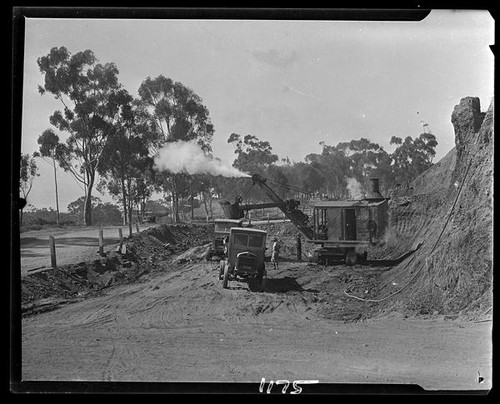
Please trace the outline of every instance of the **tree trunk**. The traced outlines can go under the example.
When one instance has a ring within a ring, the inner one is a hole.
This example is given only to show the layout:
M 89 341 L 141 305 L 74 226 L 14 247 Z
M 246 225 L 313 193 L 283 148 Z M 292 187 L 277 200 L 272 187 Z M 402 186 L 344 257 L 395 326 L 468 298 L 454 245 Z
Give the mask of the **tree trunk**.
M 125 183 L 123 178 L 121 178 L 122 194 L 123 214 L 123 225 L 126 225 L 128 220 L 128 218 L 127 211 L 128 213 L 127 205 L 127 201 L 126 192 Z
M 133 210 L 131 205 L 129 201 L 128 212 L 128 221 L 129 235 L 131 236 L 133 232 L 132 228 L 133 214 Z
M 56 222 L 58 226 L 60 223 L 59 205 L 58 200 L 58 188 L 56 172 L 56 163 L 54 159 L 53 160 L 54 173 L 55 187 L 56 205 L 56 211 L 57 213 Z
M 133 212 L 131 199 L 130 194 L 131 187 L 130 180 L 129 178 L 127 189 L 128 191 L 128 197 L 127 201 L 128 207 L 128 222 L 129 232 L 129 236 L 132 236 L 132 228 Z
M 87 227 L 88 226 L 92 225 L 92 211 L 91 200 L 91 196 L 90 192 L 87 192 L 86 194 L 84 206 L 84 223 Z
M 210 215 L 209 217 L 213 219 L 213 205 L 212 207 L 213 200 L 211 196 L 210 195 L 209 202 L 209 209 Z
M 203 196 L 203 202 L 206 214 L 207 219 L 208 221 L 209 216 L 209 212 L 207 202 L 206 200 L 207 194 L 205 191 L 202 191 L 201 195 Z
M 177 192 L 175 192 L 173 196 L 174 202 L 174 214 L 175 212 L 174 221 L 175 223 L 179 223 L 181 220 L 180 221 L 179 210 L 179 198 Z
M 172 222 L 176 224 L 177 210 L 175 199 L 175 192 L 173 189 L 171 192 L 172 216 Z
M 191 193 L 191 205 L 190 207 L 191 221 L 194 220 L 194 196 L 192 192 Z
M 173 219 L 174 223 L 178 223 L 180 222 L 179 211 L 179 199 L 178 194 L 177 183 L 175 175 L 173 175 L 172 180 L 172 184 L 171 193 L 172 201 Z
M 140 205 L 141 213 L 141 224 L 143 221 L 145 216 L 146 202 L 146 197 L 142 197 Z
M 86 191 L 84 207 L 84 222 L 86 226 L 88 226 L 92 225 L 92 204 L 91 195 L 94 181 L 94 177 L 90 176 L 90 180 L 87 187 Z

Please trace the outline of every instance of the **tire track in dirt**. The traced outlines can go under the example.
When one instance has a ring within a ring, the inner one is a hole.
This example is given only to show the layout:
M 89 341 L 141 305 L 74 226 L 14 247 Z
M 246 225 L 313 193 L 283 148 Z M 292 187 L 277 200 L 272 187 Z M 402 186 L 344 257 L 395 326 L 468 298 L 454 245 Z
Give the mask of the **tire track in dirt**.
M 251 284 L 230 280 L 229 289 L 223 289 L 217 271 L 206 272 L 202 263 L 183 264 L 176 271 L 160 273 L 140 284 L 121 285 L 108 290 L 105 295 L 70 305 L 23 320 L 24 340 L 23 344 L 25 375 L 28 380 L 176 381 L 180 380 L 227 381 L 260 381 L 261 377 L 291 380 L 305 378 L 342 382 L 383 382 L 411 380 L 411 369 L 407 364 L 408 360 L 425 363 L 430 376 L 442 370 L 443 357 L 424 359 L 419 348 L 419 332 L 401 323 L 347 323 L 321 317 L 320 307 L 337 304 L 335 291 L 341 284 L 343 267 L 325 269 L 292 263 L 286 265 L 279 271 L 269 271 L 268 279 L 269 291 L 262 293 L 253 291 Z M 426 328 L 425 344 L 433 344 L 434 356 L 442 350 L 440 333 Z M 482 365 L 481 372 L 489 377 L 489 371 Z M 456 361 L 465 361 L 462 353 Z M 451 337 L 448 330 L 443 341 Z M 391 341 L 391 347 L 386 346 L 387 339 Z M 420 375 L 418 380 L 430 380 Z M 445 365 L 450 366 L 449 358 Z

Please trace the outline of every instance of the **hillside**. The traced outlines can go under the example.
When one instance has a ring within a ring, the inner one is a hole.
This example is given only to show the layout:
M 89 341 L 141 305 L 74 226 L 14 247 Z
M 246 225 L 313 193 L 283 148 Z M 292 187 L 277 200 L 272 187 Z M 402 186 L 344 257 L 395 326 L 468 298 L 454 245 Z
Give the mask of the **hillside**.
M 492 263 L 493 229 L 492 225 L 493 163 L 493 101 L 486 113 L 481 113 L 479 98 L 468 97 L 462 99 L 453 111 L 451 119 L 455 130 L 455 147 L 440 161 L 395 195 L 391 201 L 391 225 L 385 258 L 392 258 L 421 243 L 421 247 L 414 255 L 384 274 L 381 279 L 379 292 L 380 300 L 393 307 L 397 306 L 424 314 L 453 314 L 476 311 L 482 313 L 492 307 Z

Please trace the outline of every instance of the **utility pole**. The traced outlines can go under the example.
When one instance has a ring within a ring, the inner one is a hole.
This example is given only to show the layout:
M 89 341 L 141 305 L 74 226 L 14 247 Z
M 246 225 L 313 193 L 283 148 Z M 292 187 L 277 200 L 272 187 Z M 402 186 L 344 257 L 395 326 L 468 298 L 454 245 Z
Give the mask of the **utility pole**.
M 191 206 L 191 221 L 195 220 L 194 219 L 194 197 L 192 188 L 194 180 L 194 178 L 192 178 L 190 184 L 190 188 Z

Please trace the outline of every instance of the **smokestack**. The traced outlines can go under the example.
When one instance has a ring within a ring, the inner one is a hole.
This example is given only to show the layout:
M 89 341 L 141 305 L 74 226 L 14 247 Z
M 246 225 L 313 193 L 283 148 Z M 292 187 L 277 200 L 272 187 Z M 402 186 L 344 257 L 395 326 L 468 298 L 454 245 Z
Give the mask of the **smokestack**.
M 380 194 L 379 187 L 379 179 L 377 178 L 371 178 L 369 179 L 370 183 L 370 188 L 365 198 L 367 200 L 381 200 L 386 199 Z

